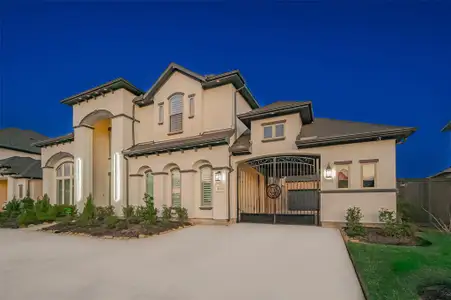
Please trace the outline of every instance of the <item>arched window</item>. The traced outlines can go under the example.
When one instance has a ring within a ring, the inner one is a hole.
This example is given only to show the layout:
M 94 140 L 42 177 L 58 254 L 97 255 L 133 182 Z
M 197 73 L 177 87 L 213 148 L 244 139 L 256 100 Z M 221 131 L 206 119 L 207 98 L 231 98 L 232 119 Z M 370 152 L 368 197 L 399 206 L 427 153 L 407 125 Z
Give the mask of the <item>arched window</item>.
M 153 201 L 154 197 L 154 179 L 152 174 L 150 170 L 148 171 L 146 171 L 145 176 L 146 189 L 146 193 L 150 196 Z
M 204 166 L 200 168 L 201 184 L 201 205 L 204 206 L 211 206 L 212 204 L 212 168 L 209 166 Z
M 74 204 L 74 168 L 73 163 L 67 162 L 62 164 L 57 168 L 56 173 L 57 200 L 57 204 Z
M 183 95 L 181 94 L 176 94 L 169 99 L 170 103 L 170 132 L 175 132 L 182 131 L 183 119 Z
M 181 205 L 181 183 L 180 170 L 178 169 L 174 169 L 172 170 L 171 171 L 171 194 L 172 206 L 174 207 L 178 206 L 179 208 Z

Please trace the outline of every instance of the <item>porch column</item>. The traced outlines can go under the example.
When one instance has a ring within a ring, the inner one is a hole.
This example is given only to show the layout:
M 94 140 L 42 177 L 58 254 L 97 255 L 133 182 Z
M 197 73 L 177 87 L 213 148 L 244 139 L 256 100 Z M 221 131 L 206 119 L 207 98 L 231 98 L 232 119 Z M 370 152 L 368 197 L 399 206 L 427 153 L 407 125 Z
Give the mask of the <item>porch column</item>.
M 132 146 L 132 120 L 124 116 L 118 116 L 111 119 L 111 173 L 112 177 L 111 192 L 112 198 L 111 203 L 115 208 L 115 213 L 122 216 L 122 207 L 126 206 L 127 200 L 126 186 L 128 178 L 126 167 L 126 162 L 123 156 L 122 151 Z
M 79 212 L 83 212 L 84 204 L 88 196 L 93 194 L 93 178 L 92 174 L 93 156 L 93 127 L 82 126 L 74 129 L 74 156 L 75 176 L 74 180 L 75 196 L 75 203 Z
M 218 220 L 227 220 L 228 216 L 228 179 L 229 167 L 223 167 L 221 168 L 213 168 L 214 191 L 213 194 L 213 219 Z
M 190 217 L 194 214 L 196 208 L 195 208 L 194 189 L 198 187 L 194 187 L 194 174 L 196 174 L 196 170 L 182 170 L 180 171 L 181 175 L 181 207 L 186 208 Z
M 12 200 L 15 196 L 18 197 L 18 195 L 15 195 L 15 193 L 16 179 L 10 176 L 8 176 L 7 179 L 7 201 Z
M 154 177 L 154 202 L 156 209 L 157 207 L 161 213 L 162 206 L 166 204 L 169 208 L 170 206 L 170 198 L 169 200 L 167 199 L 165 191 L 166 191 L 165 179 L 168 175 L 168 173 L 164 172 L 156 172 L 152 173 Z

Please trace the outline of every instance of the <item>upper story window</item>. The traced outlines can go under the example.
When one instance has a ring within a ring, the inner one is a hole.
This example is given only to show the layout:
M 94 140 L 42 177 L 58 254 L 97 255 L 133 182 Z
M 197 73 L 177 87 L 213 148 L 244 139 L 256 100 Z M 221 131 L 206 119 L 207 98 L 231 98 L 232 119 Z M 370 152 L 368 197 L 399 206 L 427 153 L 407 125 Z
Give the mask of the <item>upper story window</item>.
M 195 100 L 194 95 L 190 95 L 189 98 L 189 118 L 193 118 L 195 114 Z
M 369 162 L 361 161 L 362 165 L 361 165 L 362 185 L 363 188 L 372 188 L 376 187 L 376 162 Z
M 273 122 L 268 123 L 264 123 L 262 124 L 263 128 L 263 140 L 282 139 L 285 137 L 285 120 Z
M 170 132 L 177 132 L 182 131 L 183 127 L 183 95 L 181 94 L 177 94 L 172 96 L 169 100 L 170 104 Z

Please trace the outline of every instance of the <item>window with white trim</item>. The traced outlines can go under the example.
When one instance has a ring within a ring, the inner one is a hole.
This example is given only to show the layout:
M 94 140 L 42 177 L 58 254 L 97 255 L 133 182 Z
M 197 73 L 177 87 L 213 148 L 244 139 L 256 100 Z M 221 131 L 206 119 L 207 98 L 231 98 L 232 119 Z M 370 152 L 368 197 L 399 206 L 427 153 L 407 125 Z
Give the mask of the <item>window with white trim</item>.
M 372 188 L 376 187 L 376 164 L 374 163 L 364 163 L 361 165 L 362 179 L 362 187 L 365 188 Z
M 190 96 L 192 97 L 189 97 L 189 117 L 192 118 L 194 117 L 195 113 L 195 100 L 194 96 Z
M 163 103 L 162 103 L 158 105 L 158 124 L 163 124 L 164 120 L 164 108 Z
M 350 165 L 338 165 L 338 171 L 337 176 L 338 184 L 338 188 L 349 188 L 349 183 L 350 177 L 349 179 L 350 171 Z
M 201 183 L 201 206 L 211 206 L 212 204 L 212 169 L 210 166 L 205 166 L 200 169 Z
M 73 163 L 67 162 L 62 164 L 57 168 L 56 173 L 56 177 L 57 199 L 57 204 L 74 204 L 74 168 Z
M 181 179 L 180 170 L 178 169 L 175 169 L 171 170 L 171 205 L 174 207 L 181 207 Z
M 263 139 L 281 138 L 285 136 L 284 123 L 276 123 L 278 124 L 264 125 L 263 128 Z
M 175 132 L 182 131 L 183 119 L 183 95 L 181 94 L 177 94 L 173 96 L 169 99 L 170 105 L 170 132 Z

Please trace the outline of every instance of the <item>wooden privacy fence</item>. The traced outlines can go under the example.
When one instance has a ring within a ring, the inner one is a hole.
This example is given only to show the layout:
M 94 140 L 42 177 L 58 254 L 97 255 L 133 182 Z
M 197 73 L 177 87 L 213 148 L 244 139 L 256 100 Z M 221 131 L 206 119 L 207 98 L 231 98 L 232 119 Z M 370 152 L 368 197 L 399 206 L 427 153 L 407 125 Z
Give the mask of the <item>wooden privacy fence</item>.
M 433 221 L 432 217 L 421 208 L 423 208 L 432 213 L 436 217 L 449 224 L 449 215 L 451 200 L 451 179 L 439 179 L 421 178 L 417 179 L 407 178 L 401 178 L 397 179 L 398 197 L 397 196 L 398 211 L 403 211 L 411 218 L 413 222 L 420 224 L 428 224 L 432 225 Z

